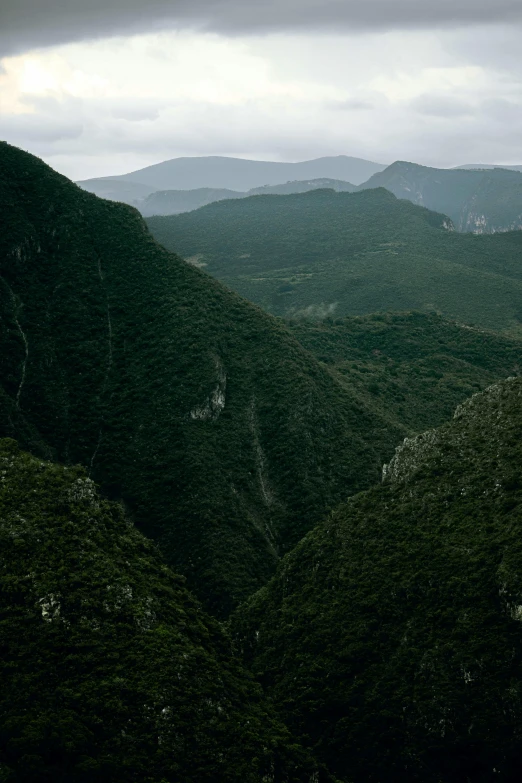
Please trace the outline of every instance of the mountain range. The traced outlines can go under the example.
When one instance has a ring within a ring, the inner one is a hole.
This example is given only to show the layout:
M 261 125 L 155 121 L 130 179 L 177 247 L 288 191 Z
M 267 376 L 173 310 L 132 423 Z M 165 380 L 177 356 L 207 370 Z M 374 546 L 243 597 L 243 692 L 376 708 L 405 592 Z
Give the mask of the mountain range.
M 124 202 L 136 206 L 144 216 L 177 214 L 198 208 L 214 201 L 267 194 L 289 194 L 327 187 L 339 191 L 353 192 L 359 189 L 385 187 L 395 195 L 449 216 L 459 232 L 492 233 L 519 229 L 522 225 L 522 167 L 465 166 L 454 169 L 437 169 L 399 161 L 388 167 L 340 155 L 336 158 L 325 158 L 298 164 L 267 164 L 266 181 L 274 184 L 267 185 L 263 183 L 247 188 L 238 187 L 238 176 L 249 176 L 266 171 L 256 166 L 260 162 L 228 158 L 174 159 L 143 170 L 118 177 L 84 181 L 79 183 L 83 188 L 101 197 Z M 301 179 L 285 180 L 290 172 L 300 175 L 308 170 L 316 173 Z M 366 172 L 370 179 L 360 178 Z M 250 170 L 250 163 L 257 164 Z
M 149 219 L 160 241 L 182 251 L 187 260 L 159 245 L 136 209 L 87 193 L 27 153 L 0 142 L 0 780 L 4 783 L 256 783 L 518 783 L 522 729 L 522 507 L 521 450 L 520 231 L 484 236 L 457 233 L 447 216 L 398 198 L 383 188 L 344 193 L 322 188 L 290 195 L 266 194 L 215 203 L 182 215 Z M 230 289 L 234 286 L 278 313 L 278 319 Z
M 352 182 L 357 185 L 365 181 L 375 173 L 384 169 L 386 165 L 342 155 L 294 163 L 251 160 L 216 156 L 172 159 L 123 175 L 79 181 L 80 186 L 103 197 L 108 188 L 116 195 L 120 187 L 122 195 L 128 196 L 133 187 L 138 193 L 140 185 L 150 188 L 149 192 L 168 190 L 190 190 L 202 188 L 227 189 L 243 192 L 262 186 L 283 184 L 287 182 L 324 178 L 335 179 Z

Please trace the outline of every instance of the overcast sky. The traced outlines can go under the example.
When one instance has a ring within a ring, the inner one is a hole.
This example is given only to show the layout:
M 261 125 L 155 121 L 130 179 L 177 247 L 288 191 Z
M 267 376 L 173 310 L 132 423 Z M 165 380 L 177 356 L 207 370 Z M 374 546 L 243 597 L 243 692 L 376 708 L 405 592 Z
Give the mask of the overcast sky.
M 74 179 L 122 173 L 175 156 L 216 154 L 276 160 L 301 160 L 324 155 L 349 154 L 388 164 L 399 158 L 442 167 L 474 162 L 522 164 L 522 0 L 265 0 L 261 3 L 237 0 L 0 0 L 0 137 L 42 157 L 54 167 Z

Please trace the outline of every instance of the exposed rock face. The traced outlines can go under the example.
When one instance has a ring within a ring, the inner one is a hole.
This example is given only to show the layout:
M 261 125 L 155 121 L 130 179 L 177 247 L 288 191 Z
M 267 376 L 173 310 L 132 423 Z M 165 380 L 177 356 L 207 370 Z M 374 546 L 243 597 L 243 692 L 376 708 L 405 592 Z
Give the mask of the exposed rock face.
M 359 189 L 385 187 L 398 197 L 448 215 L 456 229 L 461 232 L 470 232 L 478 234 L 489 234 L 522 229 L 522 173 L 499 168 L 490 170 L 460 170 L 434 169 L 407 162 L 396 162 L 382 172 L 378 173 Z

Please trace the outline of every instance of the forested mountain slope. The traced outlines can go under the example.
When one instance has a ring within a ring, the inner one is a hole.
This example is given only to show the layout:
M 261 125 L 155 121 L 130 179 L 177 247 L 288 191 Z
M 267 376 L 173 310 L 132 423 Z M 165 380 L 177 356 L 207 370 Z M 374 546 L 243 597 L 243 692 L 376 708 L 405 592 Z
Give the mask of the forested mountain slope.
M 458 404 L 496 381 L 522 374 L 522 341 L 446 320 L 435 314 L 410 312 L 378 314 L 340 319 L 327 318 L 321 321 L 297 320 L 288 322 L 288 327 L 301 344 L 322 361 L 352 390 L 366 402 L 391 420 L 417 433 L 444 423 L 450 418 Z
M 314 317 L 360 315 L 378 311 L 411 310 L 437 311 L 446 316 L 494 330 L 520 330 L 522 291 L 522 232 L 484 236 L 455 233 L 448 218 L 395 197 L 383 188 L 353 194 L 322 190 L 287 196 L 261 196 L 217 203 L 184 215 L 149 218 L 148 225 L 160 243 L 192 260 L 245 297 L 277 315 Z
M 288 734 L 263 702 L 260 690 L 232 656 L 231 646 L 219 623 L 204 614 L 178 577 L 166 567 L 155 547 L 125 519 L 120 505 L 102 500 L 83 469 L 52 465 L 21 452 L 13 440 L 0 440 L 0 621 L 1 625 L 0 700 L 0 779 L 6 783 L 180 783 L 309 781 L 313 771 L 291 747 Z
M 19 439 L 27 449 L 68 464 L 81 462 L 112 497 L 123 498 L 139 528 L 158 540 L 170 565 L 183 574 L 208 607 L 223 616 L 237 602 L 266 582 L 282 553 L 293 544 L 328 510 L 349 494 L 373 483 L 401 433 L 394 425 L 366 407 L 293 339 L 283 325 L 156 244 L 135 209 L 89 195 L 31 156 L 3 143 L 0 147 L 0 380 L 0 433 Z
M 276 577 L 233 616 L 233 630 L 246 660 L 264 684 L 296 738 L 301 738 L 341 781 L 451 783 L 519 780 L 522 730 L 522 437 L 522 379 L 511 379 L 494 386 L 459 407 L 450 423 L 403 443 L 386 469 L 384 484 L 349 500 L 313 531 L 281 562 Z
M 449 215 L 458 231 L 483 234 L 522 229 L 522 172 L 498 168 L 488 170 L 436 169 L 406 162 L 398 161 L 383 171 L 374 175 L 359 188 L 364 189 L 384 187 L 401 199 L 406 199 L 432 210 Z

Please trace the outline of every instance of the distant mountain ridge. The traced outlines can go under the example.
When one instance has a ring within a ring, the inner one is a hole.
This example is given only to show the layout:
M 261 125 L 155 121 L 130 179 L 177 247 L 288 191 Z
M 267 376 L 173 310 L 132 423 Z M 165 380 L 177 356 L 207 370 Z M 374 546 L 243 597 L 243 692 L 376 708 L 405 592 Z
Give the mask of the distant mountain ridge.
M 480 163 L 476 164 L 464 164 L 454 168 L 464 170 L 488 170 L 501 169 L 522 172 L 522 165 L 512 165 L 490 164 L 483 164 Z
M 218 156 L 179 158 L 166 161 L 123 175 L 84 180 L 77 182 L 81 187 L 102 197 L 109 180 L 111 189 L 120 187 L 123 193 L 128 182 L 150 188 L 150 192 L 168 190 L 192 190 L 200 188 L 226 189 L 244 192 L 267 185 L 280 185 L 288 182 L 326 178 L 347 181 L 356 185 L 363 183 L 372 175 L 386 168 L 386 164 L 381 164 L 349 156 L 341 155 L 294 163 L 288 162 L 260 161 Z
M 159 191 L 152 193 L 145 198 L 127 202 L 137 207 L 144 217 L 150 217 L 156 215 L 171 215 L 191 211 L 215 202 L 230 199 L 246 198 L 253 195 L 280 195 L 307 192 L 311 190 L 326 188 L 332 189 L 338 192 L 355 192 L 357 187 L 348 182 L 326 178 L 320 178 L 306 181 L 293 181 L 278 185 L 268 185 L 245 192 L 234 191 L 225 189 L 200 188 L 192 190 L 173 190 Z
M 290 164 L 215 157 L 193 158 L 179 158 L 124 175 L 83 181 L 77 184 L 100 197 L 135 205 L 144 216 L 180 214 L 220 200 L 242 198 L 253 195 L 300 193 L 324 187 L 346 192 L 384 187 L 398 197 L 448 215 L 458 232 L 492 233 L 522 229 L 522 166 L 500 167 L 491 165 L 471 164 L 451 169 L 437 169 L 399 160 L 387 167 L 344 156 Z
M 446 214 L 450 217 L 458 231 L 481 234 L 522 229 L 522 166 L 520 171 L 498 168 L 474 169 L 435 169 L 404 161 L 398 161 L 372 177 L 358 189 L 384 187 L 400 199 L 406 199 L 429 209 Z

